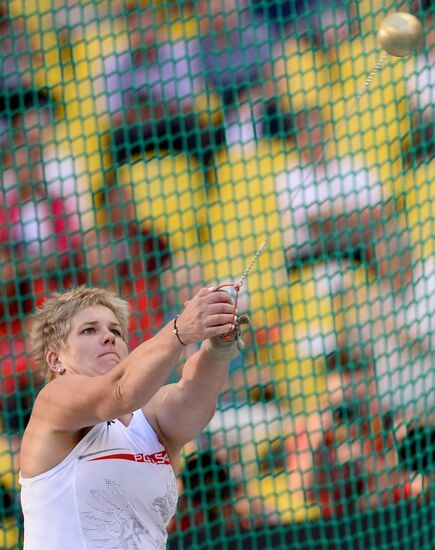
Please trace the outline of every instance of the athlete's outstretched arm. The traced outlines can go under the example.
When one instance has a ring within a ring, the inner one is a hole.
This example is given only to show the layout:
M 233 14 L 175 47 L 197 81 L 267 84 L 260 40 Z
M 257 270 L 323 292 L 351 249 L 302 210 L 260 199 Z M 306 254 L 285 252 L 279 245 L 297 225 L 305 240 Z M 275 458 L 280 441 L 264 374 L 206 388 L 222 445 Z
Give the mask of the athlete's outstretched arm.
M 184 365 L 180 382 L 162 387 L 152 400 L 144 407 L 144 412 L 148 419 L 156 425 L 157 430 L 168 446 L 175 452 L 181 449 L 183 445 L 192 440 L 207 426 L 214 414 L 218 397 L 224 386 L 227 376 L 231 359 L 237 356 L 243 344 L 240 335 L 240 324 L 249 322 L 245 316 L 237 322 L 236 327 L 229 325 L 228 330 L 233 330 L 230 341 L 219 336 L 206 340 L 202 345 L 199 351 L 192 355 Z

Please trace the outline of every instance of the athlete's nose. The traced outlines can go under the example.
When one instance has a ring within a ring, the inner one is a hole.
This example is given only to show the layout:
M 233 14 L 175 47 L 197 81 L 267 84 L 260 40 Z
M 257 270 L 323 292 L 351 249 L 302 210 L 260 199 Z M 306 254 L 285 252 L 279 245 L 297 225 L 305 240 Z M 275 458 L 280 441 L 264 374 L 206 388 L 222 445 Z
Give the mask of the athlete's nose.
M 103 338 L 104 343 L 108 343 L 110 342 L 114 344 L 115 342 L 115 336 L 109 329 L 105 330 Z

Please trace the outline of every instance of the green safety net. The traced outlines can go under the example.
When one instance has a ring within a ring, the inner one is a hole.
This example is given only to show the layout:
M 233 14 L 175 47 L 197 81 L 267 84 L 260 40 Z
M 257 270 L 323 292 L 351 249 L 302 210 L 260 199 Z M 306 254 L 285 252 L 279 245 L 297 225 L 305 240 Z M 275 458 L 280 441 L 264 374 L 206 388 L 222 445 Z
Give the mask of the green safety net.
M 209 427 L 183 450 L 178 511 L 169 525 L 169 548 L 431 549 L 434 541 L 433 481 L 434 435 L 435 174 L 433 128 L 434 9 L 430 1 L 341 0 L 149 0 L 12 0 L 0 3 L 0 119 L 1 163 L 0 226 L 0 388 L 1 410 L 0 463 L 0 548 L 11 550 L 23 546 L 18 478 L 20 442 L 35 396 L 45 382 L 30 358 L 27 336 L 32 313 L 49 292 L 81 284 L 100 285 L 117 291 L 132 304 L 131 348 L 155 334 L 202 285 L 241 283 L 237 307 L 252 320 L 241 357 L 231 363 L 229 378 Z M 407 58 L 392 58 L 380 49 L 376 31 L 385 16 L 394 11 L 413 12 L 423 25 L 424 43 L 420 51 Z

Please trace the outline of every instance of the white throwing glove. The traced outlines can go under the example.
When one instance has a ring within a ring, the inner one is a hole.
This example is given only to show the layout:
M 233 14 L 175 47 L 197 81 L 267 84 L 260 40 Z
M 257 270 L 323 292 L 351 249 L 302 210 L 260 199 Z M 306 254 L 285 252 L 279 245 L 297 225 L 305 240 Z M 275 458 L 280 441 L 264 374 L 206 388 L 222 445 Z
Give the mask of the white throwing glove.
M 230 334 L 217 336 L 210 338 L 205 341 L 205 348 L 210 355 L 216 360 L 223 361 L 230 360 L 238 356 L 241 350 L 246 346 L 242 338 L 241 325 L 250 325 L 250 319 L 246 314 L 238 318 L 234 328 Z

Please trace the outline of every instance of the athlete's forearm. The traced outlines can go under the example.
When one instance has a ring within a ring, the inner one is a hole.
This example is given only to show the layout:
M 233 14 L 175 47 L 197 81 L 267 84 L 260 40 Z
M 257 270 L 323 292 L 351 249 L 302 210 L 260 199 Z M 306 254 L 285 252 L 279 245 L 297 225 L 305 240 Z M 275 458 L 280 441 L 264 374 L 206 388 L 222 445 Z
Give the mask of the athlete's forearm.
M 127 412 L 143 407 L 166 381 L 176 366 L 183 348 L 173 332 L 172 320 L 159 333 L 136 348 L 117 368 L 112 371 L 113 382 L 116 386 L 115 392 L 119 403 L 125 408 Z
M 224 386 L 227 378 L 230 360 L 219 361 L 213 358 L 206 350 L 203 343 L 201 350 L 191 356 L 184 366 L 181 378 L 179 382 L 168 387 L 164 400 L 164 406 L 159 415 L 161 426 L 170 440 L 176 445 L 181 446 L 195 438 L 209 423 L 214 414 L 218 397 Z

